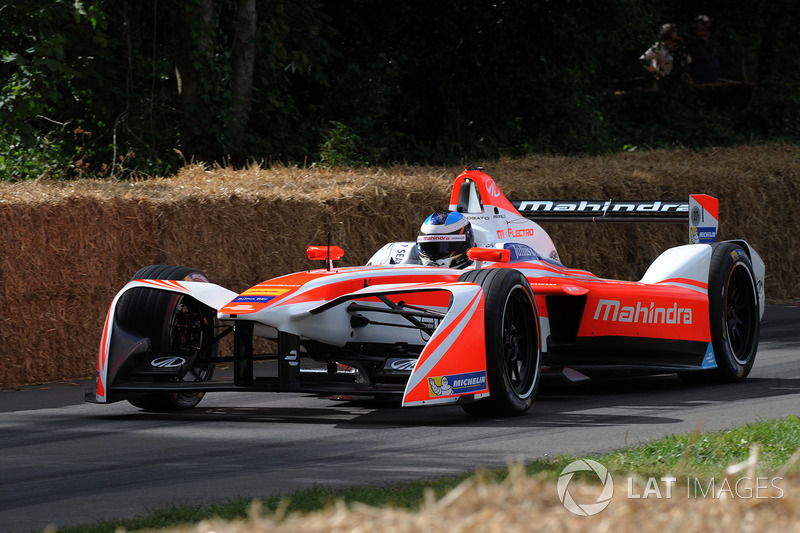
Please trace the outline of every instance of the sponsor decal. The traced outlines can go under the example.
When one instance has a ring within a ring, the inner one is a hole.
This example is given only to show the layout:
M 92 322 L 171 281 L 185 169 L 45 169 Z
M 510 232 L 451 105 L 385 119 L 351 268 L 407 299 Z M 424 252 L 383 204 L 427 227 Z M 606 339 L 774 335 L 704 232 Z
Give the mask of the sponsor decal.
M 430 397 L 457 395 L 481 391 L 487 389 L 486 374 L 485 370 L 476 372 L 448 375 L 428 378 L 429 389 Z
M 521 211 L 544 213 L 576 212 L 581 213 L 674 213 L 688 212 L 688 202 L 634 201 L 579 201 L 574 201 L 521 201 L 519 209 Z
M 460 241 L 466 241 L 466 234 L 457 234 L 455 235 L 422 235 L 418 236 L 417 241 L 418 243 L 427 242 Z
M 506 228 L 506 238 L 530 237 L 534 237 L 535 230 L 532 228 L 515 229 L 511 228 Z
M 709 342 L 702 364 L 702 368 L 707 369 L 717 368 L 716 360 L 714 351 L 712 343 Z
M 529 260 L 535 260 L 539 258 L 535 251 L 530 247 L 524 244 L 510 243 L 506 243 L 503 248 L 510 250 L 510 262 Z
M 251 311 L 253 310 L 253 306 L 249 304 L 241 304 L 233 306 L 229 304 L 225 307 L 229 311 Z
M 390 259 L 390 264 L 397 264 L 405 262 L 408 257 L 410 257 L 410 251 L 413 244 L 405 243 L 399 243 L 394 247 L 393 256 L 391 260 Z
M 159 357 L 151 361 L 151 366 L 157 368 L 162 368 L 166 369 L 171 368 L 178 368 L 187 363 L 184 358 L 176 356 L 166 356 L 164 357 Z
M 417 359 L 399 358 L 389 359 L 387 366 L 392 370 L 399 371 L 413 371 L 416 365 Z
M 264 303 L 268 302 L 276 297 L 274 296 L 238 296 L 231 302 L 241 303 L 241 302 Z
M 717 232 L 716 228 L 712 227 L 697 227 L 693 226 L 690 228 L 691 234 L 691 241 L 693 244 L 704 243 L 711 243 L 715 242 L 716 238 Z
M 565 292 L 569 294 L 582 295 L 586 289 L 585 289 L 581 287 L 570 285 L 564 285 L 562 287 Z
M 485 183 L 486 183 L 487 193 L 488 191 L 489 195 L 496 198 L 500 196 L 500 192 L 499 188 L 496 184 L 492 179 L 487 179 Z
M 245 291 L 240 295 L 247 296 L 253 295 L 268 296 L 279 296 L 284 294 L 290 290 L 290 289 L 269 286 L 256 286 Z
M 645 303 L 637 301 L 635 305 L 624 305 L 618 300 L 599 299 L 594 316 L 594 320 L 629 323 L 656 324 L 692 324 L 693 314 L 691 307 L 683 308 L 674 303 L 672 307 L 656 307 L 655 302 Z
M 292 289 L 269 286 L 257 286 L 246 290 L 239 296 L 232 301 L 234 302 L 241 303 L 241 302 L 264 303 L 268 302 L 278 296 L 280 296 L 290 291 Z

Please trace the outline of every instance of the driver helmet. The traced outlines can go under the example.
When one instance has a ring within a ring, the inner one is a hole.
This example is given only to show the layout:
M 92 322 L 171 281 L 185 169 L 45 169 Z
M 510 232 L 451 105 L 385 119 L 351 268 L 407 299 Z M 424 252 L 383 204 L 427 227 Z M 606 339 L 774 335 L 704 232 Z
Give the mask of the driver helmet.
M 417 244 L 420 256 L 424 265 L 433 266 L 442 266 L 452 268 L 463 268 L 471 264 L 471 260 L 467 257 L 467 250 L 475 245 L 474 236 L 470 222 L 459 212 L 441 211 L 436 211 L 425 220 L 420 229 L 417 239 Z

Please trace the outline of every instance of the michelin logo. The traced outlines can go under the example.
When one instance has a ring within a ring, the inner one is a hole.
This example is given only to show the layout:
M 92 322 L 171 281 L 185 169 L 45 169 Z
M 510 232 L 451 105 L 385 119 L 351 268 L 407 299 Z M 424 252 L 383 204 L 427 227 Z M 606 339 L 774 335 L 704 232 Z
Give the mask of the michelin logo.
M 486 371 L 475 372 L 434 377 L 428 378 L 430 397 L 436 397 L 458 395 L 477 392 L 486 390 Z
M 697 244 L 701 243 L 706 244 L 715 242 L 717 234 L 716 228 L 712 227 L 691 227 L 691 240 L 692 244 Z

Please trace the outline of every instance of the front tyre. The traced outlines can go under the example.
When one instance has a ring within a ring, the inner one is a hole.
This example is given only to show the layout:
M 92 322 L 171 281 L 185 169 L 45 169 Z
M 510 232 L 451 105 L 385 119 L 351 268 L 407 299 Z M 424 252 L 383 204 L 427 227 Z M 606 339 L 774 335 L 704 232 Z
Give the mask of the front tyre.
M 728 382 L 738 382 L 745 379 L 753 367 L 758 346 L 760 326 L 760 318 L 757 289 L 752 264 L 745 250 L 737 243 L 725 242 L 715 247 L 711 260 L 709 283 L 710 326 L 712 341 L 718 368 L 712 373 L 721 380 Z
M 513 416 L 522 414 L 529 409 L 538 389 L 541 363 L 541 341 L 538 310 L 532 290 L 525 276 L 516 270 L 505 268 L 476 270 L 462 275 L 459 281 L 473 282 L 482 286 L 484 292 L 485 330 L 488 383 L 490 398 L 461 406 L 467 413 L 477 416 Z
M 141 336 L 150 338 L 152 352 L 185 353 L 190 365 L 177 376 L 168 379 L 181 382 L 197 382 L 211 380 L 214 370 L 213 360 L 217 352 L 217 344 L 209 342 L 214 338 L 216 320 L 214 311 L 191 297 L 180 294 L 143 288 L 135 288 L 123 295 L 117 307 L 117 318 L 128 330 Z M 129 398 L 130 403 L 144 410 L 161 412 L 190 409 L 196 406 L 204 396 L 204 392 L 157 392 Z M 186 267 L 167 265 L 154 265 L 140 269 L 131 279 L 158 279 L 208 282 L 207 277 L 200 271 Z

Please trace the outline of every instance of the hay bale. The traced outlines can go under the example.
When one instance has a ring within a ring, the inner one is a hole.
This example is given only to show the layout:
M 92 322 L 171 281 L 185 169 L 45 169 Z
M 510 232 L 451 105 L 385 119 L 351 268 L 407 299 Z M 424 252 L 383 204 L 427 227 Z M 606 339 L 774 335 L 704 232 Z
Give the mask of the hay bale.
M 419 511 L 391 508 L 376 508 L 359 504 L 346 505 L 339 501 L 320 512 L 265 515 L 256 503 L 252 506 L 247 519 L 231 521 L 216 519 L 203 521 L 197 525 L 174 528 L 171 533 L 203 533 L 211 531 L 219 533 L 340 533 L 376 531 L 391 533 L 417 532 L 437 528 L 455 532 L 489 532 L 506 533 L 536 531 L 571 532 L 613 532 L 660 533 L 664 531 L 697 530 L 701 523 L 703 531 L 726 533 L 758 531 L 796 531 L 800 525 L 800 507 L 790 495 L 800 490 L 800 481 L 796 477 L 778 482 L 784 494 L 761 492 L 761 498 L 747 498 L 743 488 L 741 497 L 688 497 L 685 488 L 678 485 L 672 497 L 628 498 L 625 484 L 619 483 L 606 509 L 593 516 L 583 517 L 572 514 L 561 504 L 555 483 L 514 473 L 502 484 L 485 483 L 474 479 L 466 481 L 438 500 L 430 495 Z M 569 491 L 576 501 L 593 502 L 599 493 L 596 485 L 570 483 Z
M 316 267 L 303 254 L 309 244 L 324 244 L 330 230 L 333 242 L 346 250 L 341 266 L 363 264 L 385 241 L 413 240 L 421 221 L 433 210 L 447 207 L 452 181 L 463 167 L 394 166 L 389 168 L 337 170 L 275 166 L 267 169 L 256 165 L 240 170 L 193 165 L 182 168 L 174 178 L 127 182 L 99 181 L 51 182 L 41 181 L 0 185 L 0 310 L 0 347 L 4 359 L 0 369 L 0 387 L 93 376 L 101 325 L 114 294 L 141 266 L 164 263 L 186 265 L 204 270 L 213 281 L 238 292 L 270 277 Z M 744 238 L 754 246 L 767 262 L 766 292 L 770 302 L 794 300 L 800 292 L 800 247 L 796 246 L 793 229 L 800 226 L 799 149 L 790 145 L 629 153 L 591 158 L 536 156 L 485 163 L 486 169 L 510 199 L 682 199 L 694 191 L 719 197 L 721 209 L 721 238 Z M 606 278 L 638 279 L 656 256 L 667 247 L 686 243 L 686 228 L 660 225 L 610 226 L 552 224 L 548 228 L 566 265 L 589 270 Z

